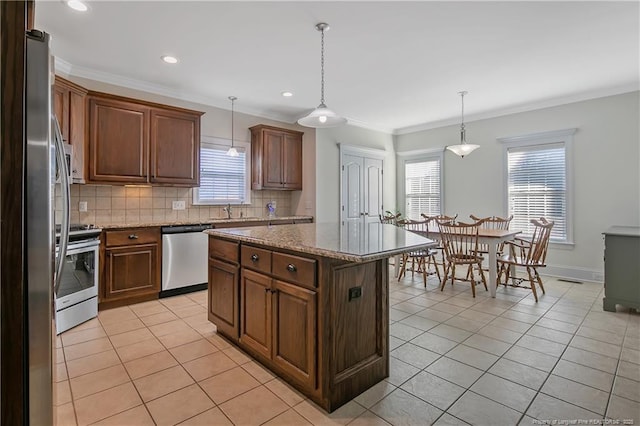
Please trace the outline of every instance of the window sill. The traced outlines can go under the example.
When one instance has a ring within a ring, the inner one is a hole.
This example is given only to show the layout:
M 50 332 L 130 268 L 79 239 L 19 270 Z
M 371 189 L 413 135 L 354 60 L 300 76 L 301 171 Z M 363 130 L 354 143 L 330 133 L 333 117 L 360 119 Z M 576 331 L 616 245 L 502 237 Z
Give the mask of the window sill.
M 237 208 L 250 207 L 253 205 L 249 202 L 240 203 L 228 202 L 192 202 L 191 205 L 198 206 L 218 206 L 225 207 L 230 203 L 231 207 Z

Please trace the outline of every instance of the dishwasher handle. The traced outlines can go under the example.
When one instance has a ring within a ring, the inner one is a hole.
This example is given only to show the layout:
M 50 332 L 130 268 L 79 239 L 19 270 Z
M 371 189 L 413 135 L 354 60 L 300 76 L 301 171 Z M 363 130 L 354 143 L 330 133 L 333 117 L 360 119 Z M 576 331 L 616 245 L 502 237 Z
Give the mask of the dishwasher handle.
M 212 229 L 214 227 L 210 224 L 197 224 L 193 225 L 185 225 L 167 226 L 161 227 L 161 234 L 175 234 L 190 233 L 201 232 L 208 229 Z

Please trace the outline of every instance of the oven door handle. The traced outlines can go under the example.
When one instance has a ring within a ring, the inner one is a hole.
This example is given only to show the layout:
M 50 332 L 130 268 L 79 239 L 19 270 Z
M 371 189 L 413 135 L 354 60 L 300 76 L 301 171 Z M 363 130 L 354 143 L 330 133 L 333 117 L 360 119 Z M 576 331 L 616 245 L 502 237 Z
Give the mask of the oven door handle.
M 62 219 L 58 257 L 56 258 L 54 282 L 54 298 L 57 294 L 61 283 L 63 270 L 67 253 L 69 236 L 70 218 L 70 191 L 69 172 L 65 156 L 63 139 L 56 116 L 52 114 L 53 135 L 56 157 L 61 184 L 62 194 Z

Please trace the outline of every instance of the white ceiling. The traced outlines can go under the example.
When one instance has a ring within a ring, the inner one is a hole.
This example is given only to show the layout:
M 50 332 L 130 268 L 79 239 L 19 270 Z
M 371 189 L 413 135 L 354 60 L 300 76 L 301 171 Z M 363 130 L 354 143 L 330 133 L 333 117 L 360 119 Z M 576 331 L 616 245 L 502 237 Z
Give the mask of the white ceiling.
M 61 70 L 69 74 L 90 78 L 229 109 L 228 95 L 238 96 L 235 110 L 291 123 L 318 105 L 320 98 L 320 33 L 313 28 L 317 22 L 328 22 L 332 29 L 325 34 L 325 74 L 327 106 L 357 125 L 398 134 L 460 121 L 460 90 L 467 90 L 465 116 L 469 120 L 635 90 L 639 90 L 640 35 L 639 2 L 538 2 L 393 2 L 328 2 L 324 1 L 270 2 L 89 1 L 89 12 L 78 13 L 58 0 L 36 2 L 36 27 L 53 34 L 52 49 Z M 178 65 L 166 65 L 159 57 L 167 54 L 179 57 Z M 295 93 L 290 99 L 280 96 L 285 89 Z

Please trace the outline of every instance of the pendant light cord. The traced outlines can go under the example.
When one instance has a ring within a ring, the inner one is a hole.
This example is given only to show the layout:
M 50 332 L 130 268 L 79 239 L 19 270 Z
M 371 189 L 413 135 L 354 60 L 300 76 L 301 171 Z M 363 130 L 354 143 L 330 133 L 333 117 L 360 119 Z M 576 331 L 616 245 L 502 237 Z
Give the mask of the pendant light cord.
M 324 29 L 322 29 L 321 32 L 321 105 L 324 105 Z
M 461 102 L 462 106 L 461 111 L 461 144 L 465 144 L 466 142 L 465 128 L 464 121 L 464 97 L 467 93 L 466 91 L 462 91 L 458 93 L 461 95 Z

